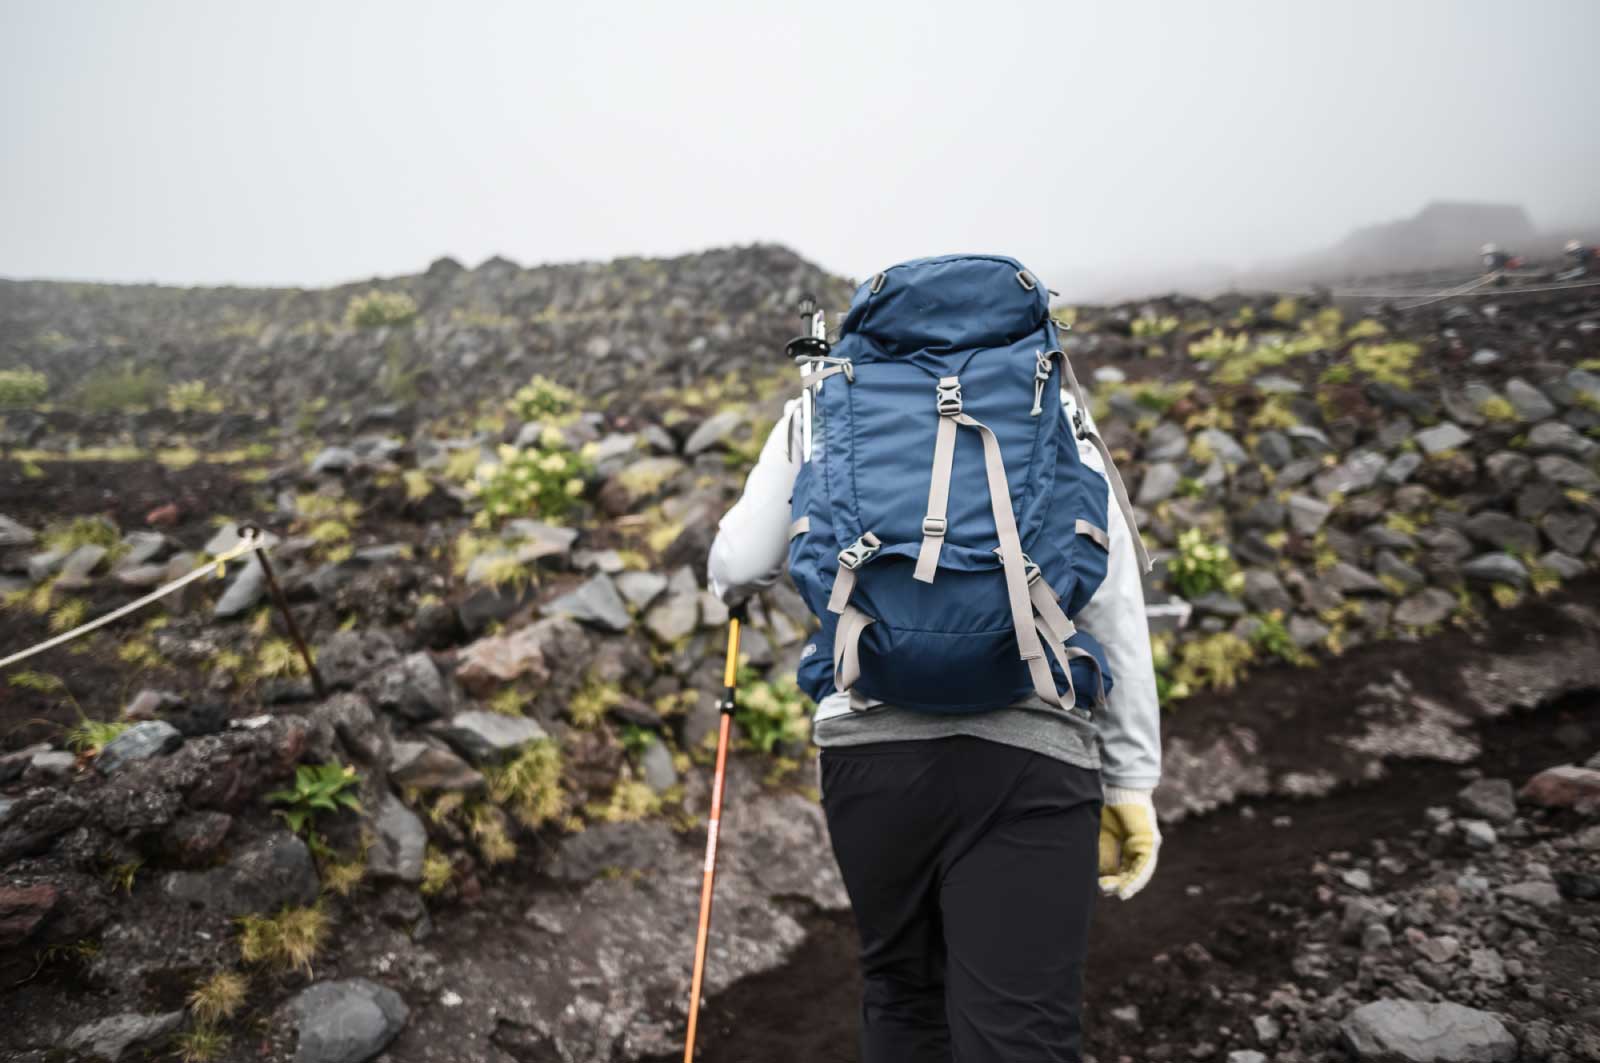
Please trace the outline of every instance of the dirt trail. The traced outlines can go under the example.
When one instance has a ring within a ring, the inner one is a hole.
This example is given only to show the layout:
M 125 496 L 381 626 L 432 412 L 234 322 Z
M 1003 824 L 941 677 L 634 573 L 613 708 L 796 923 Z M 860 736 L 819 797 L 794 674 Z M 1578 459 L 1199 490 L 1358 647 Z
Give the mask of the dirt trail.
M 1427 808 L 1449 804 L 1468 778 L 1478 773 L 1520 781 L 1545 766 L 1589 755 L 1600 743 L 1600 691 L 1587 690 L 1475 727 L 1484 752 L 1471 768 L 1431 761 L 1398 761 L 1379 782 L 1346 788 L 1319 800 L 1262 799 L 1186 820 L 1169 830 L 1158 874 L 1147 890 L 1132 903 L 1102 902 L 1097 908 L 1091 944 L 1087 1050 L 1103 1060 L 1140 1056 L 1141 1048 L 1164 1027 L 1202 1025 L 1212 1001 L 1192 972 L 1170 959 L 1198 943 L 1215 962 L 1244 969 L 1265 988 L 1289 979 L 1296 919 L 1318 904 L 1312 867 L 1319 858 L 1338 851 L 1372 852 L 1374 842 L 1402 837 L 1422 824 Z M 706 1063 L 820 1063 L 854 1060 L 859 986 L 854 928 L 846 914 L 822 913 L 809 920 L 809 939 L 785 967 L 742 983 L 707 1003 L 700 1057 Z M 1141 1028 L 1136 1031 L 1106 1018 L 1112 1008 L 1137 1002 Z M 1337 701 L 1326 697 L 1298 706 L 1300 723 L 1336 710 Z M 1373 647 L 1374 654 L 1417 653 L 1417 647 Z M 1532 639 L 1543 638 L 1537 621 L 1529 626 Z

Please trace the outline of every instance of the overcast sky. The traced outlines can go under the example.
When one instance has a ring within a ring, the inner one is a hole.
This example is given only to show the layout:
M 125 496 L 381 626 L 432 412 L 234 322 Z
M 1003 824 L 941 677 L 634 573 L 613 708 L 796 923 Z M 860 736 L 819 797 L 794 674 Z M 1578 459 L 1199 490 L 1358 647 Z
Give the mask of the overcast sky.
M 1600 1 L 1534 2 L 1038 2 L 562 2 L 0 0 L 0 276 L 310 285 L 418 270 L 443 253 L 471 265 L 496 252 L 523 263 L 676 253 L 730 243 L 781 241 L 837 272 L 859 277 L 900 259 L 957 250 L 1007 251 L 1046 274 L 1204 261 L 1240 264 L 1334 242 L 1352 226 L 1409 215 L 1435 197 L 1523 203 L 1542 226 L 1600 217 Z

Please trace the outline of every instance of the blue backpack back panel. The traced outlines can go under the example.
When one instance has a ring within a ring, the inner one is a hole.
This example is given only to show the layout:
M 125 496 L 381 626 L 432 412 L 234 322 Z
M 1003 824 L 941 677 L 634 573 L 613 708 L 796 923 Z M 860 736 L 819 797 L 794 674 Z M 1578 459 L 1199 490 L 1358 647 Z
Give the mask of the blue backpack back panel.
M 790 542 L 790 572 L 822 626 L 799 671 L 802 689 L 818 700 L 834 689 L 832 647 L 839 617 L 827 607 L 843 551 L 869 533 L 879 546 L 857 570 L 849 603 L 873 622 L 859 635 L 860 674 L 851 688 L 865 697 L 930 712 L 972 712 L 1014 704 L 1036 691 L 1019 646 L 1000 558 L 981 433 L 969 425 L 957 429 L 943 543 L 933 583 L 912 579 L 923 538 L 939 416 L 937 387 L 941 379 L 959 378 L 962 412 L 989 427 L 1000 447 L 1012 509 L 1025 551 L 1070 617 L 1090 598 L 1105 575 L 1106 480 L 1083 463 L 1058 399 L 1060 366 L 1039 357 L 1058 348 L 1045 290 L 1010 259 L 990 256 L 949 256 L 896 266 L 857 291 L 832 354 L 849 362 L 852 373 L 828 378 L 815 394 L 814 452 L 796 479 L 792 513 L 810 526 Z M 1089 705 L 1112 683 L 1097 644 L 1080 632 L 1067 642 L 1088 654 L 1071 662 L 1078 702 Z M 1058 692 L 1069 689 L 1066 675 L 1052 658 Z M 1082 521 L 1102 534 L 1077 534 Z M 1045 399 L 1033 413 L 1037 384 Z

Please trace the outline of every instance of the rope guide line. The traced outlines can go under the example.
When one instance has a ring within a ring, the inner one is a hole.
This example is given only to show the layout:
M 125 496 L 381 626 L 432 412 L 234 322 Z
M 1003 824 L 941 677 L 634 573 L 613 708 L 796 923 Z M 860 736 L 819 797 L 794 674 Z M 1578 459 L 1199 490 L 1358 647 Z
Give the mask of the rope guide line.
M 0 670 L 94 631 L 138 610 L 214 572 L 220 579 L 227 563 L 251 551 L 264 550 L 263 537 L 257 528 L 250 526 L 241 529 L 241 542 L 190 572 L 111 612 L 38 644 L 0 659 Z

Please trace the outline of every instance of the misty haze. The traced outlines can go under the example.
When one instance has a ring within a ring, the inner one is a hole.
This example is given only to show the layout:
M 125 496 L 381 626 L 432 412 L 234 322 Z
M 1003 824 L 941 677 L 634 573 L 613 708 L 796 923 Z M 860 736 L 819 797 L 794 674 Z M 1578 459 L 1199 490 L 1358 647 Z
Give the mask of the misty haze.
M 1600 1059 L 1600 145 L 1600 7 L 1591 2 L 623 4 L 0 1 L 0 1057 L 31 1063 L 173 1059 L 188 1063 L 821 1063 L 953 1060 L 1091 1063 L 1572 1063 Z

